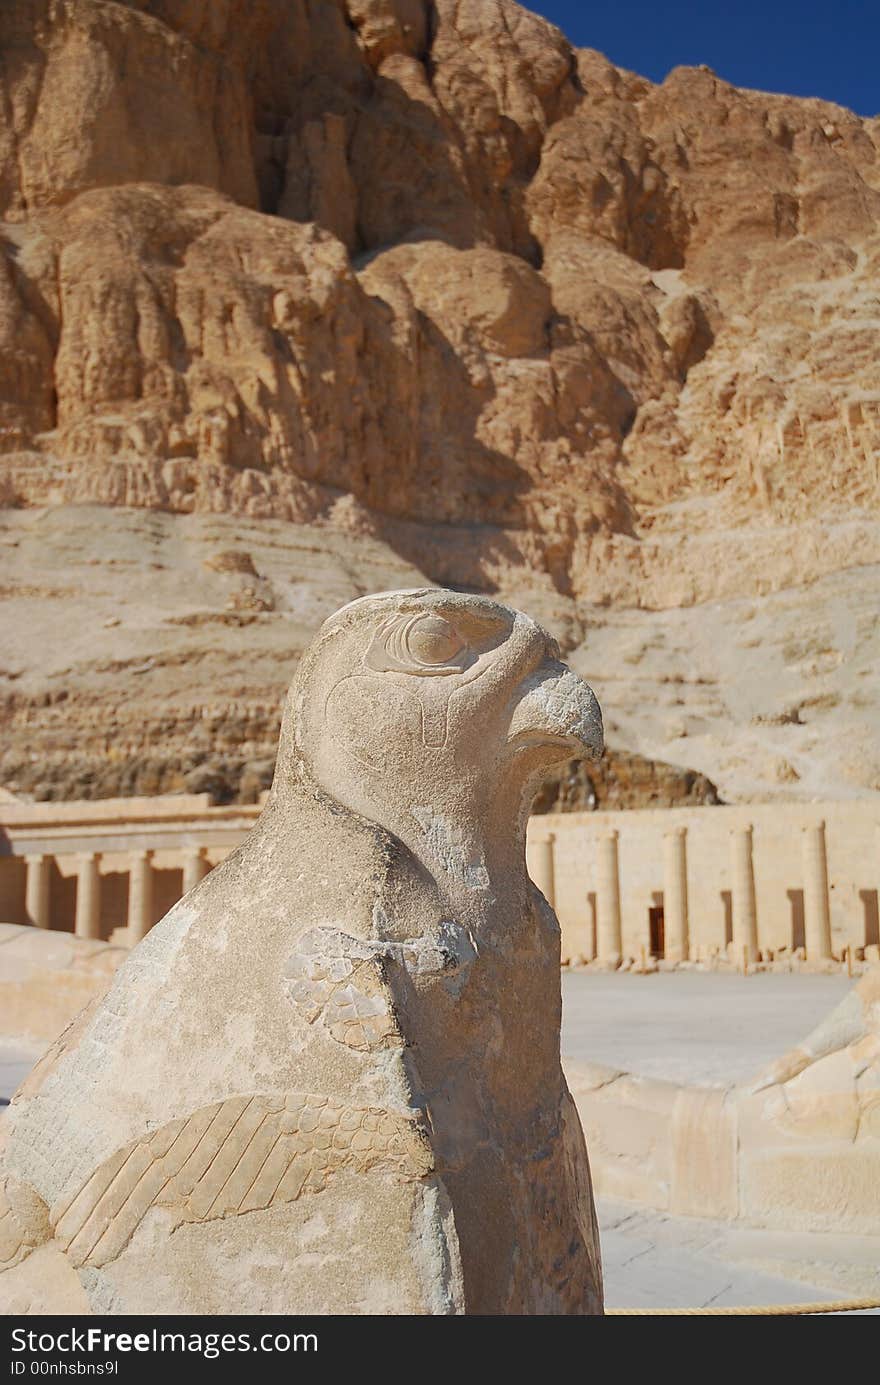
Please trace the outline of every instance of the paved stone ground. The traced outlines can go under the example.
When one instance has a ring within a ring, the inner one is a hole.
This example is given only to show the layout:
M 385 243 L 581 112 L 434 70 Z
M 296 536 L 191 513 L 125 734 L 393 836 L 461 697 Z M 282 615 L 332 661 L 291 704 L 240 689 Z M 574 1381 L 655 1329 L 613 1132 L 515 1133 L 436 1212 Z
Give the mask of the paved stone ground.
M 602 1197 L 599 1206 L 607 1307 L 641 1309 L 756 1306 L 831 1301 L 867 1297 L 880 1298 L 880 1237 L 786 1232 L 738 1227 L 701 1219 L 673 1217 Z
M 654 1078 L 703 1085 L 724 1085 L 746 1080 L 774 1058 L 798 1042 L 837 1004 L 853 983 L 844 975 L 758 973 L 747 977 L 732 973 L 675 972 L 639 974 L 613 974 L 564 970 L 562 1055 L 578 1061 L 591 1061 Z
M 724 1084 L 746 1080 L 776 1056 L 799 1041 L 842 998 L 851 984 L 847 977 L 762 973 L 749 977 L 723 973 L 610 974 L 564 971 L 562 1053 L 574 1060 L 594 1061 L 656 1078 L 699 1084 Z M 880 1237 L 781 1232 L 732 1226 L 722 1222 L 674 1217 L 602 1197 L 599 1208 L 608 1307 L 642 1309 L 757 1306 L 880 1296 Z

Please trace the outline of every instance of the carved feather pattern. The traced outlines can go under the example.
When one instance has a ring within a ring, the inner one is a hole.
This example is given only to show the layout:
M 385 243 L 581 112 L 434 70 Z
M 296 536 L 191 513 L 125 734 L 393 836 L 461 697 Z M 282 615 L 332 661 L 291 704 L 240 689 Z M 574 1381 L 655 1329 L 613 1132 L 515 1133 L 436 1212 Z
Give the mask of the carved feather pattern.
M 147 1212 L 154 1206 L 170 1209 L 178 1221 L 202 1222 L 291 1202 L 308 1192 L 320 1192 L 337 1171 L 379 1169 L 410 1180 L 429 1174 L 434 1163 L 426 1128 L 419 1119 L 394 1114 L 380 1108 L 349 1106 L 323 1095 L 295 1093 L 284 1096 L 239 1096 L 198 1110 L 121 1149 L 102 1164 L 73 1198 L 50 1209 L 55 1238 L 76 1266 L 106 1264 L 121 1253 Z

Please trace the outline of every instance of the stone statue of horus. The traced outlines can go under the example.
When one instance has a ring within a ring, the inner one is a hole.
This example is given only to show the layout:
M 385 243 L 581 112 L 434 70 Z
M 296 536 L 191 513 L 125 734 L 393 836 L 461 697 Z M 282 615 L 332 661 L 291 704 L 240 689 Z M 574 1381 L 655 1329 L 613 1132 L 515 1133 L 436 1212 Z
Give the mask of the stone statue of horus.
M 560 1066 L 560 942 L 556 916 L 526 874 L 524 844 L 530 798 L 548 765 L 602 752 L 601 716 L 591 689 L 561 663 L 555 642 L 532 619 L 485 598 L 426 588 L 364 597 L 328 618 L 301 663 L 288 697 L 273 789 L 261 818 L 242 846 L 174 907 L 132 954 L 104 999 L 77 1019 L 18 1094 L 4 1123 L 0 1296 L 34 1312 L 47 1283 L 78 1310 L 109 1313 L 601 1314 L 602 1294 L 598 1240 L 585 1140 Z

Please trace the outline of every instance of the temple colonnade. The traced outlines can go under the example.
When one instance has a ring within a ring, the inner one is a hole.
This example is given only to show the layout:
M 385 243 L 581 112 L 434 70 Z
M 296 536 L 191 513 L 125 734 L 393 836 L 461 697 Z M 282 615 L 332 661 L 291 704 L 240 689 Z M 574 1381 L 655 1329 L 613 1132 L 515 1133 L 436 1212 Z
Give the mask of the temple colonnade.
M 671 961 L 697 960 L 725 952 L 739 962 L 786 951 L 815 961 L 879 948 L 880 807 L 859 801 L 849 803 L 744 805 L 662 810 L 541 815 L 530 819 L 526 857 L 532 877 L 555 908 L 561 924 L 563 959 L 600 960 L 609 964 L 649 954 Z M 259 804 L 216 807 L 207 795 L 172 795 L 163 797 L 71 803 L 0 802 L 0 921 L 72 932 L 84 938 L 137 943 L 166 911 L 243 841 L 261 811 Z
M 811 962 L 878 951 L 878 890 L 880 886 L 880 810 L 871 804 L 851 803 L 756 805 L 611 813 L 599 812 L 532 817 L 527 852 L 532 878 L 555 908 L 561 922 L 563 959 L 598 960 L 612 966 L 625 957 L 653 956 L 676 962 L 725 954 L 744 966 L 771 955 L 791 953 Z
M 196 885 L 244 839 L 260 811 L 260 805 L 214 807 L 208 795 L 170 795 L 165 797 L 58 803 L 0 802 L 0 923 L 29 924 L 38 928 L 71 932 L 83 938 L 136 944 L 178 899 Z

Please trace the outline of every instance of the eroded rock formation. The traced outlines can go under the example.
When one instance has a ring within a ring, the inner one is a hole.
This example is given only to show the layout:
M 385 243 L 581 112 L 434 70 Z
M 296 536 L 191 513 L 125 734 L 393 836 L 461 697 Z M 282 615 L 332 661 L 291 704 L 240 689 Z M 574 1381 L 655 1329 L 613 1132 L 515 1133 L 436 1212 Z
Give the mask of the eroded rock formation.
M 876 382 L 880 125 L 827 102 L 737 90 L 704 68 L 675 69 L 660 86 L 615 67 L 508 0 L 119 0 L 8 0 L 0 20 L 0 502 L 22 507 L 92 502 L 107 506 L 106 533 L 119 523 L 118 507 L 301 522 L 386 543 L 430 580 L 493 592 L 539 610 L 556 597 L 577 609 L 665 609 L 757 597 L 879 562 L 880 393 Z M 649 749 L 715 775 L 724 759 L 660 746 Z M 243 612 L 268 609 L 260 590 L 242 594 Z
M 559 31 L 509 2 L 386 0 L 289 4 L 280 0 L 96 4 L 91 0 L 14 0 L 0 20 L 7 122 L 0 152 L 0 211 L 5 218 L 2 302 L 4 468 L 9 497 L 30 504 L 54 496 L 186 511 L 195 507 L 306 519 L 327 513 L 342 492 L 378 515 L 514 532 L 525 560 L 595 600 L 610 536 L 636 536 L 656 506 L 691 501 L 691 525 L 701 529 L 759 506 L 778 519 L 876 499 L 879 400 L 873 376 L 880 185 L 876 124 L 828 104 L 735 90 L 705 70 L 677 69 L 660 88 L 569 46 Z

